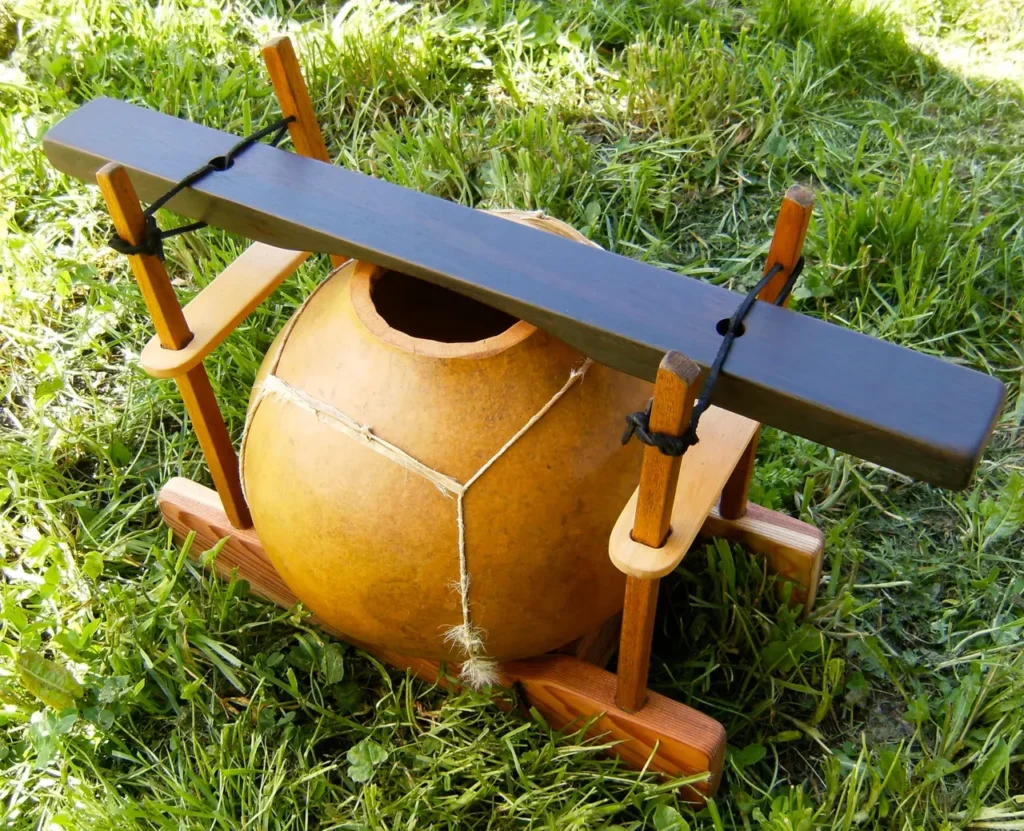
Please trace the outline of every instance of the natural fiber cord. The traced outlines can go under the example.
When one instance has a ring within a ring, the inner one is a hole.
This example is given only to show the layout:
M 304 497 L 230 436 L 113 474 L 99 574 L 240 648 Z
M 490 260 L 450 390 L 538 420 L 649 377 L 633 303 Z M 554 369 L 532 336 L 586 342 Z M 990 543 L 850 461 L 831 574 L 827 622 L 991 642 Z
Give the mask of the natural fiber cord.
M 288 323 L 277 351 L 271 359 L 266 376 L 257 388 L 246 418 L 239 457 L 242 488 L 245 495 L 244 459 L 250 426 L 262 402 L 271 395 L 312 413 L 316 418 L 366 447 L 430 482 L 444 494 L 456 497 L 456 517 L 458 532 L 459 582 L 453 588 L 459 592 L 462 622 L 447 629 L 444 634 L 445 642 L 457 645 L 464 655 L 459 677 L 469 686 L 479 689 L 499 681 L 498 666 L 485 652 L 486 633 L 473 624 L 470 597 L 471 580 L 466 538 L 465 494 L 472 485 L 564 396 L 587 372 L 594 361 L 586 359 L 571 371 L 564 385 L 489 459 L 463 484 L 439 471 L 430 468 L 400 448 L 375 435 L 371 426 L 361 424 L 338 409 L 289 384 L 276 375 L 282 352 L 295 326 L 307 306 L 316 294 L 346 263 L 334 269 L 301 306 Z M 489 213 L 594 247 L 600 247 L 571 227 L 539 211 L 491 210 Z
M 564 385 L 488 460 L 463 484 L 427 466 L 402 449 L 374 434 L 371 426 L 361 424 L 335 407 L 289 384 L 275 374 L 281 353 L 294 325 L 304 307 L 294 316 L 271 365 L 270 371 L 256 389 L 243 432 L 240 457 L 241 477 L 244 486 L 244 465 L 246 442 L 252 422 L 262 402 L 269 397 L 276 397 L 313 414 L 318 420 L 409 471 L 429 481 L 443 493 L 456 498 L 456 515 L 458 530 L 459 581 L 457 587 L 460 598 L 462 622 L 449 628 L 444 635 L 445 642 L 456 644 L 464 654 L 459 677 L 469 686 L 479 689 L 499 681 L 498 665 L 486 654 L 485 643 L 486 634 L 472 622 L 470 595 L 471 581 L 466 539 L 465 494 L 474 483 L 533 426 L 583 377 L 593 362 L 589 359 L 572 369 Z

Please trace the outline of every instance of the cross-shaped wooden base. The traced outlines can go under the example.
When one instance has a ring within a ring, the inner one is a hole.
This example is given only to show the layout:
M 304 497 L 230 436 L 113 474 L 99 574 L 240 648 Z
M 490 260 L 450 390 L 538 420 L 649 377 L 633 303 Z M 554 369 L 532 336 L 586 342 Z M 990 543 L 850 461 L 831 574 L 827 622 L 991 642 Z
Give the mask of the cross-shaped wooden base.
M 560 652 L 502 664 L 503 685 L 517 688 L 526 704 L 537 709 L 553 729 L 570 731 L 585 727 L 590 738 L 619 742 L 612 749 L 629 767 L 654 771 L 673 778 L 692 777 L 692 781 L 683 787 L 682 796 L 697 803 L 714 794 L 721 777 L 726 745 L 726 732 L 718 721 L 666 696 L 648 690 L 643 708 L 631 714 L 616 705 L 617 676 L 604 668 L 617 634 L 617 626 L 609 626 Z M 241 530 L 231 526 L 216 492 L 185 478 L 170 479 L 159 494 L 159 506 L 166 523 L 180 540 L 192 532 L 196 533 L 190 552 L 195 558 L 222 539 L 226 540 L 212 567 L 221 578 L 230 579 L 234 574 L 248 582 L 254 594 L 287 609 L 299 602 L 276 573 L 253 528 Z M 708 529 L 765 548 L 778 547 L 780 538 L 801 537 L 806 548 L 816 547 L 816 553 L 803 557 L 803 573 L 787 575 L 798 580 L 818 580 L 822 549 L 820 532 L 788 517 L 750 505 L 743 520 L 732 521 L 713 516 L 708 519 Z M 354 644 L 397 668 L 409 670 L 427 682 L 453 683 L 437 662 L 403 656 L 376 645 Z M 326 632 L 344 638 L 324 625 Z

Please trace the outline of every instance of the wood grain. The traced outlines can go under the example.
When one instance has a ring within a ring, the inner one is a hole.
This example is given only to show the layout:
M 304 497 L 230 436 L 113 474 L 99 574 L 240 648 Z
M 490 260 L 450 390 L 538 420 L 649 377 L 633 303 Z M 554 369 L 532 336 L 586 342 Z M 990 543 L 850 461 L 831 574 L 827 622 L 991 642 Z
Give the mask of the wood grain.
M 194 336 L 185 346 L 175 349 L 166 349 L 159 336 L 154 337 L 143 350 L 141 358 L 143 367 L 149 375 L 160 378 L 177 377 L 196 367 L 258 306 L 309 257 L 308 253 L 275 248 L 261 243 L 254 243 L 185 306 L 184 311 L 185 324 Z
M 626 582 L 617 672 L 616 704 L 625 712 L 634 712 L 643 706 L 647 696 L 647 684 L 658 589 L 658 579 L 641 579 L 628 574 Z M 661 546 L 669 534 L 671 513 L 682 457 L 666 455 L 655 447 L 647 446 L 644 450 L 631 538 L 637 543 L 655 549 Z M 694 403 L 694 387 L 700 376 L 699 367 L 680 353 L 668 352 L 660 363 L 654 387 L 652 405 L 648 423 L 650 432 L 679 437 L 688 429 Z
M 619 708 L 628 713 L 636 712 L 643 707 L 648 695 L 647 686 L 654 625 L 659 585 L 659 579 L 650 580 L 627 576 L 626 583 L 617 667 L 617 688 L 615 702 Z
M 720 537 L 739 544 L 765 557 L 770 570 L 794 584 L 790 597 L 791 605 L 802 605 L 806 613 L 813 607 L 821 577 L 824 552 L 824 535 L 819 529 L 794 518 L 767 509 L 750 502 L 740 519 L 723 518 L 716 507 L 710 512 L 700 532 L 701 537 Z M 784 591 L 784 585 L 779 583 L 779 591 Z
M 788 189 L 781 206 L 764 269 L 764 275 L 777 265 L 781 265 L 783 269 L 757 294 L 760 300 L 771 303 L 775 302 L 802 255 L 804 243 L 813 211 L 814 193 L 809 189 L 798 184 Z M 719 511 L 723 517 L 733 519 L 741 518 L 747 504 L 750 484 L 754 469 L 760 432 L 756 431 L 744 453 L 738 461 L 723 490 L 719 505 Z M 784 304 L 788 306 L 791 297 L 787 297 Z
M 177 383 L 215 485 L 222 499 L 228 516 L 235 527 L 244 528 L 251 526 L 251 517 L 241 488 L 237 458 L 205 369 L 200 363 L 176 379 Z M 192 341 L 193 337 L 162 262 L 157 257 L 149 255 L 133 255 L 128 258 L 154 323 L 161 347 L 171 350 L 185 348 Z M 132 184 L 124 168 L 114 163 L 103 167 L 97 174 L 97 179 L 118 233 L 128 244 L 136 245 L 142 242 L 145 226 L 145 219 Z
M 708 368 L 721 342 L 714 325 L 733 313 L 741 297 L 733 292 L 515 224 L 464 207 L 261 144 L 244 153 L 230 170 L 205 179 L 170 203 L 177 212 L 278 247 L 345 254 L 453 288 L 539 326 L 602 363 L 651 381 L 664 352 L 675 349 Z M 968 483 L 1002 405 L 1004 385 L 990 376 L 761 302 L 752 311 L 716 389 L 715 405 L 938 485 L 960 489 Z M 54 166 L 86 180 L 108 161 L 123 163 L 142 197 L 152 200 L 202 162 L 227 150 L 236 136 L 102 97 L 72 113 L 47 133 L 43 147 Z
M 295 120 L 288 124 L 290 136 L 297 154 L 330 164 L 331 160 L 291 41 L 287 36 L 279 36 L 269 41 L 261 50 L 283 117 L 294 116 Z M 349 258 L 336 254 L 331 254 L 332 267 L 338 268 Z
M 703 414 L 698 431 L 699 442 L 682 457 L 670 519 L 671 531 L 663 546 L 654 549 L 633 539 L 631 534 L 639 493 L 638 488 L 622 510 L 609 538 L 609 556 L 616 567 L 625 574 L 644 579 L 655 579 L 670 573 L 682 560 L 703 526 L 706 518 L 717 502 L 723 486 L 735 464 L 758 427 L 757 423 L 731 412 L 712 407 Z
M 672 699 L 653 693 L 641 713 L 625 713 L 615 705 L 615 675 L 572 656 L 556 654 L 502 664 L 503 684 L 519 686 L 528 705 L 536 708 L 555 731 L 581 729 L 596 715 L 586 732 L 589 737 L 616 743 L 608 752 L 619 755 L 628 766 L 640 769 L 648 764 L 651 770 L 673 778 L 707 773 L 708 777 L 687 787 L 682 796 L 699 803 L 715 792 L 720 780 L 726 746 L 725 730 L 719 722 Z M 232 528 L 214 491 L 186 479 L 176 478 L 166 483 L 157 500 L 165 521 L 180 540 L 195 531 L 190 554 L 194 559 L 222 539 L 226 542 L 211 566 L 221 578 L 245 578 L 254 594 L 287 609 L 298 602 L 272 566 L 254 530 Z M 380 646 L 355 644 L 396 667 L 409 670 L 429 683 L 445 679 L 437 662 L 398 655 Z M 332 634 L 344 639 L 342 633 L 323 627 Z

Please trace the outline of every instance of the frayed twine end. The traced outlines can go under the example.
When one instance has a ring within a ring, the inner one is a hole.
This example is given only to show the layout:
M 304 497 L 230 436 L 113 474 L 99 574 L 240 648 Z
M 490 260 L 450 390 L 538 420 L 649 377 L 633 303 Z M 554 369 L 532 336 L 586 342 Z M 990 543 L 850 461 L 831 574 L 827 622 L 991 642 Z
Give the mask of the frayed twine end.
M 465 684 L 475 690 L 479 690 L 500 683 L 500 675 L 498 664 L 492 659 L 483 654 L 485 633 L 470 623 L 463 623 L 448 628 L 444 635 L 445 642 L 455 644 L 467 656 L 461 665 L 460 678 Z
M 593 360 L 588 358 L 570 370 L 570 382 L 581 376 L 585 375 L 593 364 Z
M 458 645 L 468 656 L 472 657 L 483 650 L 485 633 L 468 622 L 449 627 L 444 634 L 444 642 Z
M 493 659 L 481 656 L 474 656 L 462 663 L 460 671 L 460 679 L 469 687 L 475 690 L 481 690 L 487 687 L 498 685 L 501 680 L 499 666 Z

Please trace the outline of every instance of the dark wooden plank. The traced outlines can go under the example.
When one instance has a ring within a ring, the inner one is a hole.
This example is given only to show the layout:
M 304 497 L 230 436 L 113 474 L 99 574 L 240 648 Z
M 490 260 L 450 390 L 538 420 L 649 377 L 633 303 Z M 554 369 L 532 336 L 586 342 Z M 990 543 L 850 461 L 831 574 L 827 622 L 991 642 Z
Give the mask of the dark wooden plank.
M 676 349 L 706 368 L 720 345 L 715 323 L 733 313 L 740 295 L 623 257 L 567 241 L 436 198 L 267 146 L 256 146 L 237 160 L 232 170 L 212 176 L 170 203 L 182 214 L 279 247 L 354 256 L 453 288 L 544 328 L 600 362 L 651 380 L 664 353 Z M 962 488 L 968 483 L 1002 405 L 1004 386 L 987 375 L 760 302 L 752 311 L 716 391 L 716 405 L 940 486 Z M 87 181 L 109 160 L 125 165 L 142 199 L 151 200 L 207 159 L 225 151 L 238 137 L 111 99 L 96 99 L 51 128 L 43 143 L 46 153 L 56 168 Z

